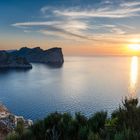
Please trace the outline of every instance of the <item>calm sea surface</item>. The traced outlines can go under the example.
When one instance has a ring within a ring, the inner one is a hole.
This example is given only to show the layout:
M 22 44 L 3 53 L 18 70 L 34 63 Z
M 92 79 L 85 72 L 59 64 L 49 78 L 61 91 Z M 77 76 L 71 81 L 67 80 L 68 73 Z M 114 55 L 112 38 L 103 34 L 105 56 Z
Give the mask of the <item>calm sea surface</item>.
M 33 64 L 33 69 L 28 71 L 19 71 L 15 70 L 9 71 L 0 71 L 0 100 L 3 104 L 7 106 L 10 111 L 18 115 L 22 115 L 26 118 L 34 119 L 33 120 L 45 117 L 48 114 L 55 111 L 64 112 L 69 112 L 73 113 L 77 111 L 82 111 L 85 115 L 89 116 L 96 111 L 107 110 L 110 112 L 118 107 L 124 97 L 127 96 L 140 97 L 140 58 L 136 57 L 66 57 L 63 67 L 59 68 L 51 68 L 45 65 L 41 64 Z

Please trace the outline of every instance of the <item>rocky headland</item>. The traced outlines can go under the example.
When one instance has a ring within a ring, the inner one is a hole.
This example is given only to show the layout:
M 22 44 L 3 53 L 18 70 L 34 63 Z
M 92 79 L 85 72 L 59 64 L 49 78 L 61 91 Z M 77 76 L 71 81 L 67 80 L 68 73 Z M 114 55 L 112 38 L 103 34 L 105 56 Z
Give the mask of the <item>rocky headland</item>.
M 21 69 L 25 68 L 24 69 L 32 68 L 32 66 L 26 59 L 26 58 L 14 55 L 11 54 L 5 51 L 0 51 L 0 68 L 21 68 L 19 69 L 23 68 Z
M 17 56 L 18 56 L 26 58 L 28 62 L 42 63 L 56 65 L 54 64 L 58 64 L 62 65 L 64 61 L 62 50 L 61 48 L 57 48 L 57 47 L 46 50 L 41 49 L 40 47 L 32 48 L 22 47 L 24 48 L 19 49 L 21 50 L 13 51 L 12 54 L 13 54 Z
M 61 48 L 57 48 L 57 47 L 46 50 L 41 49 L 40 47 L 32 48 L 22 47 L 24 48 L 18 49 L 20 50 L 6 51 L 0 51 L 0 68 L 14 68 L 27 69 L 32 68 L 32 65 L 29 63 L 42 63 L 47 64 L 53 66 L 59 66 L 61 67 L 64 62 L 64 60 L 62 50 Z

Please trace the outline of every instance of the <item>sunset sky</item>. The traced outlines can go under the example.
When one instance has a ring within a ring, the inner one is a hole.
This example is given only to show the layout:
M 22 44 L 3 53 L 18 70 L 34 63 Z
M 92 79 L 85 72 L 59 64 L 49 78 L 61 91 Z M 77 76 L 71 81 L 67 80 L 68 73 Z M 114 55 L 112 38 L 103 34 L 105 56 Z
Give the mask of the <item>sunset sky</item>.
M 24 46 L 33 47 L 39 46 L 45 49 L 53 47 L 62 47 L 65 55 L 87 55 L 85 56 L 94 55 L 140 55 L 140 2 L 139 0 L 98 0 L 0 0 L 0 49 L 18 49 Z

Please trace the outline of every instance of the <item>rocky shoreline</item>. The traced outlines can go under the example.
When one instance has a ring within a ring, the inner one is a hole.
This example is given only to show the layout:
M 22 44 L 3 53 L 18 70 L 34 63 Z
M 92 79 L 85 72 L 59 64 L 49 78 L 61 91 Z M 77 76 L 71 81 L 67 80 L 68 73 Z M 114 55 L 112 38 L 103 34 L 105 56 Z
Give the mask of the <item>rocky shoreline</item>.
M 4 105 L 0 103 L 0 140 L 3 140 L 7 135 L 9 133 L 13 131 L 14 131 L 14 130 L 16 127 L 18 122 L 21 121 L 24 123 L 24 127 L 27 128 L 33 124 L 33 121 L 29 119 L 25 120 L 23 116 L 19 116 L 15 115 L 8 110 Z

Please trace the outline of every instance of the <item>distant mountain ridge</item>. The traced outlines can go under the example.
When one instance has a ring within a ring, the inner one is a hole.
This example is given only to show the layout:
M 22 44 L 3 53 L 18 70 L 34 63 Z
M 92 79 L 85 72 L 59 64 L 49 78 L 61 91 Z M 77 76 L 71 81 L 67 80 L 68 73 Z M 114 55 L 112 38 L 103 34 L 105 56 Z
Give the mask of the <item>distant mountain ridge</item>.
M 49 64 L 58 64 L 62 65 L 64 61 L 62 50 L 61 48 L 57 48 L 57 47 L 46 50 L 41 49 L 40 47 L 32 48 L 22 47 L 24 48 L 22 48 L 19 50 L 18 50 L 11 52 L 11 54 L 22 57 L 26 58 L 28 62 L 44 63 Z

